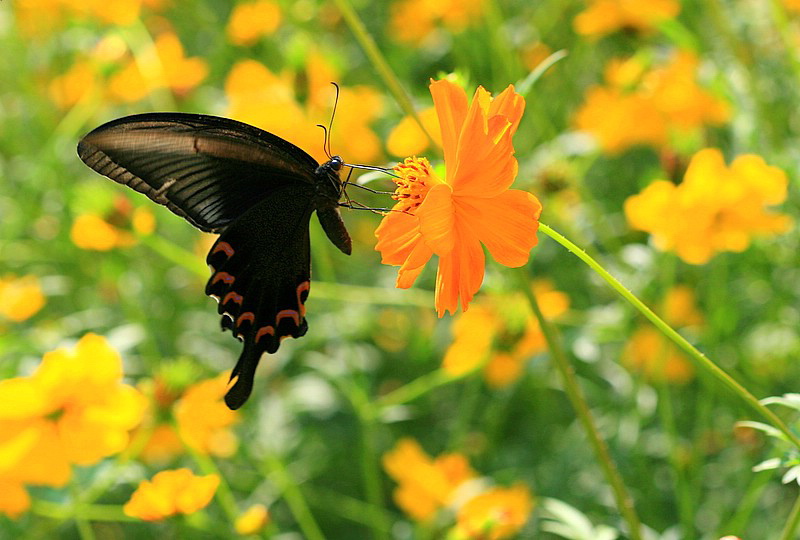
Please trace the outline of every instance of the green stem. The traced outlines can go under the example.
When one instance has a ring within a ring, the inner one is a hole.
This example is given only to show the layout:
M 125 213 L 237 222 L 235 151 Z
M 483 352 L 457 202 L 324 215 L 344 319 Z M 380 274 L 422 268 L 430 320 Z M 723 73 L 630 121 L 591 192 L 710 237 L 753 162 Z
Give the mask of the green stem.
M 297 483 L 292 477 L 284 464 L 277 455 L 269 451 L 264 461 L 268 469 L 268 473 L 274 476 L 275 481 L 300 528 L 305 539 L 312 540 L 324 540 L 325 538 L 312 514 L 306 501 Z
M 428 373 L 397 389 L 384 395 L 376 401 L 376 405 L 378 409 L 382 409 L 409 402 L 437 387 L 453 382 L 472 372 L 462 375 L 454 376 L 447 373 L 441 369 L 438 370 Z
M 777 415 L 765 406 L 753 395 L 739 383 L 692 345 L 682 336 L 660 318 L 583 250 L 545 224 L 540 222 L 539 230 L 546 234 L 573 253 L 599 275 L 619 294 L 641 313 L 665 335 L 688 354 L 698 367 L 731 390 L 738 396 L 755 412 L 784 434 L 790 442 L 800 449 L 800 440 Z
M 553 328 L 544 316 L 530 287 L 527 273 L 519 273 L 520 285 L 539 324 L 548 346 L 552 359 L 562 378 L 564 389 L 576 413 L 584 428 L 606 478 L 610 485 L 619 510 L 629 527 L 629 535 L 632 540 L 642 540 L 641 524 L 634 507 L 632 499 L 612 458 L 605 442 L 600 435 L 590 409 L 580 387 L 575 373 L 564 352 L 560 341 L 556 336 Z
M 779 540 L 790 540 L 797 538 L 796 533 L 797 530 L 800 525 L 800 496 L 798 496 L 787 520 Z
M 414 119 L 432 145 L 433 140 L 418 116 L 410 98 L 401 85 L 399 80 L 378 48 L 374 40 L 367 30 L 362 21 L 348 0 L 333 0 L 353 34 L 376 71 L 404 113 Z

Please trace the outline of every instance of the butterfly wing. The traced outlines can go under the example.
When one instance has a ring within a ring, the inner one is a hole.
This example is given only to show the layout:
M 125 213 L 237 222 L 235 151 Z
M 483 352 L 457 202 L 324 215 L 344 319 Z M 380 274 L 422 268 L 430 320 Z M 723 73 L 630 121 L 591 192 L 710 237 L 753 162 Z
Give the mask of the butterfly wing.
M 303 150 L 280 138 L 250 125 L 221 117 L 180 113 L 148 113 L 121 118 L 100 126 L 83 137 L 78 146 L 79 157 L 95 171 L 146 195 L 155 202 L 164 205 L 199 229 L 208 232 L 220 232 L 245 211 L 287 185 L 306 184 L 312 186 L 315 181 L 314 172 L 319 164 Z
M 246 401 L 252 389 L 254 373 L 262 353 L 276 353 L 282 339 L 290 336 L 296 338 L 305 334 L 308 328 L 304 304 L 309 292 L 310 280 L 310 253 L 309 220 L 314 209 L 312 187 L 287 186 L 272 193 L 269 198 L 252 207 L 226 229 L 208 253 L 207 261 L 213 270 L 205 292 L 218 299 L 223 328 L 231 330 L 244 344 L 243 350 L 232 373 L 232 378 L 238 377 L 235 383 L 224 399 L 230 408 L 237 409 Z

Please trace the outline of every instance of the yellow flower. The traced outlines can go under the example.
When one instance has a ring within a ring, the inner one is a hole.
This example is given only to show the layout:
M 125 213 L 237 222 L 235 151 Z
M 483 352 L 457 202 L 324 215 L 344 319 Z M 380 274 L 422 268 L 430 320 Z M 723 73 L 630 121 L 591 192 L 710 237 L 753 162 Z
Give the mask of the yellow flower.
M 527 301 L 520 295 L 489 295 L 482 299 L 470 310 L 460 315 L 453 326 L 454 340 L 446 352 L 441 368 L 452 376 L 459 376 L 483 365 L 483 375 L 490 387 L 502 388 L 516 381 L 522 374 L 526 363 L 531 357 L 547 347 L 537 321 L 528 311 Z M 553 289 L 547 281 L 536 281 L 532 287 L 545 317 L 556 318 L 566 312 L 569 306 L 569 300 L 565 293 Z
M 14 322 L 20 322 L 28 319 L 38 312 L 45 305 L 45 298 L 42 292 L 38 278 L 33 275 L 18 277 L 10 274 L 0 278 L 0 316 Z
M 666 19 L 674 18 L 680 11 L 681 6 L 679 0 L 651 0 L 644 2 L 637 0 L 590 0 L 587 9 L 577 15 L 574 21 L 575 30 L 580 34 L 595 38 L 623 29 L 649 32 L 653 30 L 657 24 Z
M 800 12 L 800 0 L 782 0 L 782 4 L 787 10 L 795 13 Z
M 217 377 L 199 382 L 187 389 L 173 408 L 179 434 L 183 442 L 198 452 L 223 457 L 228 457 L 234 454 L 239 443 L 229 427 L 240 420 L 238 413 L 229 409 L 224 403 L 223 398 L 227 390 L 230 374 L 222 373 Z
M 444 179 L 438 177 L 426 158 L 409 158 L 395 167 L 397 188 L 393 196 L 398 202 L 383 219 L 375 234 L 378 239 L 375 249 L 382 253 L 382 263 L 399 266 L 397 287 L 409 289 L 433 255 L 439 256 L 434 304 L 440 317 L 447 311 L 454 314 L 460 305 L 465 311 L 483 281 L 485 263 L 482 243 L 500 264 L 510 267 L 520 267 L 528 261 L 530 251 L 537 243 L 538 220 L 542 204 L 531 194 L 521 190 L 509 189 L 516 176 L 517 164 L 511 139 L 521 119 L 525 104 L 523 98 L 510 86 L 494 98 L 479 86 L 470 105 L 464 90 L 448 80 L 431 81 L 430 88 L 440 123 L 446 172 Z
M 674 137 L 685 136 L 706 125 L 718 125 L 724 123 L 729 117 L 728 105 L 700 87 L 696 81 L 699 61 L 693 53 L 683 51 L 674 54 L 667 64 L 647 70 L 640 60 L 634 58 L 623 61 L 613 59 L 605 69 L 606 86 L 594 86 L 587 91 L 585 102 L 575 114 L 576 129 L 593 134 L 604 153 L 615 154 L 639 144 L 663 147 Z
M 776 167 L 768 166 L 761 157 L 750 154 L 739 156 L 727 167 L 719 150 L 708 148 L 700 151 L 692 158 L 682 183 L 676 186 L 670 182 L 661 180 L 652 183 L 639 194 L 629 197 L 625 203 L 625 214 L 631 227 L 651 233 L 656 248 L 665 251 L 673 251 L 683 260 L 692 264 L 705 264 L 718 252 L 726 251 L 741 252 L 749 246 L 752 236 L 785 233 L 793 223 L 789 216 L 767 211 L 764 207 L 781 203 L 786 199 L 788 181 L 785 173 Z
M 141 420 L 145 404 L 143 396 L 133 388 L 122 383 L 122 362 L 120 356 L 101 336 L 86 334 L 72 350 L 59 349 L 45 354 L 41 363 L 32 376 L 0 380 L 0 482 L 12 486 L 16 494 L 20 491 L 13 486 L 31 485 L 64 486 L 70 477 L 72 465 L 91 465 L 105 457 L 122 451 L 128 443 L 129 433 Z M 9 494 L 0 507 L 24 506 L 20 497 Z
M 204 476 L 196 476 L 187 468 L 168 470 L 157 473 L 151 481 L 143 480 L 123 508 L 126 515 L 148 521 L 157 521 L 176 514 L 191 514 L 203 508 L 209 504 L 215 493 L 220 482 L 219 475 L 211 474 Z
M 404 42 L 418 44 L 424 40 L 441 24 L 449 33 L 460 33 L 472 22 L 480 18 L 484 10 L 484 0 L 398 0 L 391 5 L 391 27 L 390 31 L 393 37 Z
M 77 217 L 73 223 L 70 233 L 70 237 L 73 243 L 78 247 L 82 249 L 102 251 L 107 251 L 117 247 L 130 245 L 133 240 L 129 234 L 114 227 L 99 216 L 92 214 L 82 214 Z
M 0 479 L 0 514 L 5 514 L 13 519 L 18 517 L 30 507 L 30 497 L 22 484 L 17 482 L 10 482 Z
M 251 45 L 257 42 L 261 37 L 273 34 L 279 26 L 281 21 L 281 14 L 280 7 L 273 0 L 259 0 L 254 2 L 237 4 L 231 13 L 226 32 L 231 42 L 237 45 Z
M 388 474 L 398 483 L 398 487 L 394 492 L 394 498 L 399 507 L 416 521 L 427 521 L 433 518 L 437 511 L 451 503 L 457 489 L 466 481 L 475 476 L 463 454 L 446 454 L 433 459 L 427 455 L 417 442 L 411 439 L 401 439 L 394 448 L 383 456 L 383 465 Z
M 277 75 L 269 71 L 264 65 L 252 60 L 243 60 L 234 65 L 225 82 L 225 92 L 230 105 L 224 115 L 255 125 L 289 141 L 303 149 L 322 163 L 327 160 L 323 147 L 323 132 L 313 126 L 328 119 L 334 94 L 330 82 L 341 78 L 329 62 L 317 52 L 308 54 L 305 73 L 294 73 L 287 71 Z M 339 103 L 331 137 L 331 146 L 334 152 L 343 156 L 350 163 L 371 163 L 380 155 L 381 142 L 369 126 L 378 116 L 383 107 L 379 92 L 368 86 L 350 87 L 341 87 Z M 300 81 L 305 81 L 306 99 L 304 106 L 298 100 L 294 90 Z
M 512 537 L 520 531 L 527 521 L 533 509 L 534 503 L 527 486 L 520 484 L 510 488 L 493 488 L 471 499 L 459 508 L 455 530 L 451 538 L 455 539 L 496 540 Z
M 669 382 L 680 384 L 690 381 L 694 375 L 694 368 L 681 351 L 658 330 L 649 325 L 638 328 L 632 335 L 623 352 L 622 363 L 633 371 L 640 372 L 649 380 Z M 683 328 L 703 325 L 704 318 L 697 308 L 693 291 L 687 286 L 680 285 L 669 289 L 663 303 L 663 316 L 666 322 L 675 328 Z
M 206 61 L 198 57 L 185 58 L 182 44 L 173 32 L 165 32 L 157 37 L 153 45 L 145 49 L 136 59 L 132 59 L 110 78 L 108 84 L 108 92 L 111 99 L 126 102 L 139 101 L 158 88 L 168 88 L 179 95 L 184 95 L 204 80 L 208 72 Z
M 263 504 L 254 504 L 239 516 L 234 523 L 234 528 L 239 535 L 251 535 L 258 534 L 269 524 L 270 518 L 268 510 Z
M 387 139 L 386 146 L 390 154 L 397 156 L 419 155 L 429 148 L 429 139 L 411 116 L 405 116 L 390 133 Z M 437 146 L 441 146 L 441 139 L 440 128 L 435 108 L 431 107 L 418 112 L 419 119 Z

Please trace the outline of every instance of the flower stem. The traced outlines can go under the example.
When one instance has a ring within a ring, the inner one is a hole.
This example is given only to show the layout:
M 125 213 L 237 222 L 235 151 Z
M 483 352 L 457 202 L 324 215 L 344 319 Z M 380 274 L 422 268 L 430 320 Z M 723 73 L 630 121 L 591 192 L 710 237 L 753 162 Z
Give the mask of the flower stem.
M 265 474 L 272 475 L 300 529 L 304 538 L 311 540 L 324 540 L 324 536 L 312 514 L 297 481 L 293 479 L 290 473 L 278 455 L 268 452 L 263 461 Z
M 429 141 L 433 144 L 433 139 L 421 121 L 416 112 L 410 98 L 401 85 L 399 80 L 378 48 L 374 40 L 348 0 L 333 0 L 353 34 L 371 63 L 404 113 L 414 119 Z
M 666 323 L 644 304 L 598 263 L 581 249 L 566 238 L 545 224 L 540 222 L 539 229 L 573 253 L 599 275 L 618 293 L 642 314 L 666 336 L 688 354 L 698 367 L 731 390 L 745 402 L 749 407 L 773 426 L 781 431 L 791 443 L 800 449 L 800 440 L 779 417 L 764 405 L 744 387 L 692 345 L 682 336 Z
M 790 540 L 796 537 L 796 532 L 800 523 L 800 496 L 798 496 L 787 520 L 779 540 Z
M 565 391 L 584 428 L 606 478 L 610 485 L 619 510 L 629 527 L 629 535 L 632 540 L 642 540 L 641 524 L 634 507 L 632 499 L 612 458 L 605 442 L 601 437 L 591 412 L 579 384 L 573 368 L 569 362 L 554 329 L 544 316 L 530 287 L 527 274 L 520 273 L 521 288 L 525 295 L 548 345 L 552 360 L 561 375 Z

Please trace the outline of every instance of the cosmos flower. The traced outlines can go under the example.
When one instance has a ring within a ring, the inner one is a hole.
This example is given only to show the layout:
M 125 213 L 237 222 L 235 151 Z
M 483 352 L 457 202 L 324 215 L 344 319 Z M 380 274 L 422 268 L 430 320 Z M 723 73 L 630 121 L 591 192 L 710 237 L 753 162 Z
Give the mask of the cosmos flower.
M 378 241 L 375 249 L 382 253 L 382 263 L 400 266 L 397 282 L 399 288 L 409 288 L 433 255 L 439 256 L 434 304 L 440 317 L 446 312 L 455 313 L 460 303 L 464 311 L 483 281 L 485 263 L 482 243 L 498 263 L 516 268 L 527 263 L 530 251 L 537 243 L 538 220 L 542 206 L 533 195 L 524 191 L 509 189 L 517 174 L 517 164 L 511 139 L 524 111 L 524 99 L 510 86 L 495 98 L 479 86 L 470 105 L 463 89 L 448 80 L 432 81 L 430 87 L 441 130 L 446 171 L 442 179 L 426 158 L 409 158 L 395 167 L 397 188 L 393 197 L 398 201 L 376 230 Z
M 123 508 L 126 515 L 148 521 L 157 521 L 176 514 L 191 514 L 207 506 L 213 497 L 220 482 L 220 477 L 215 474 L 196 476 L 187 468 L 162 471 L 156 474 L 151 481 L 143 480 Z

